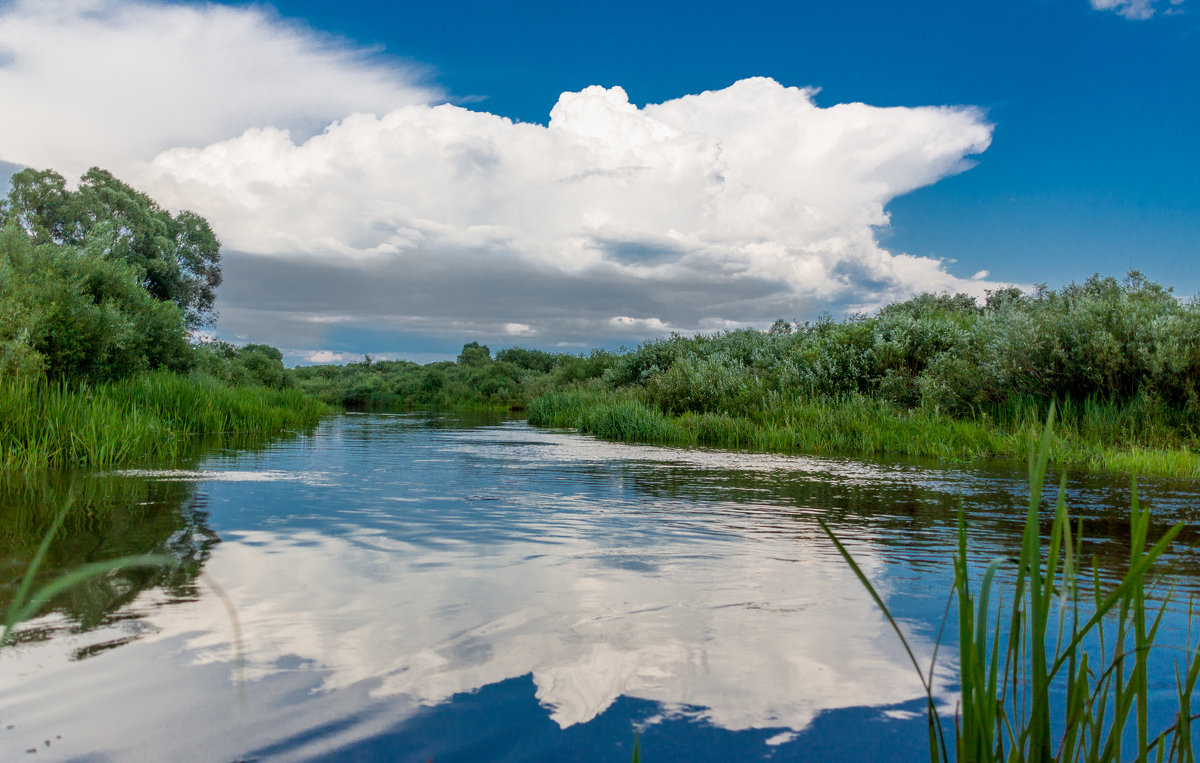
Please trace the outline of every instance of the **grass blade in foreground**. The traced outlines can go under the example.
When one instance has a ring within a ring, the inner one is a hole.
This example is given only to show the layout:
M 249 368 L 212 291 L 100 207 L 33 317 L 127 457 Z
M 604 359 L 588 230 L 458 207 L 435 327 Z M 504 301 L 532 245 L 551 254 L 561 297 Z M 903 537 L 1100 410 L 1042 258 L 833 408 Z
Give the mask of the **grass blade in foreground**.
M 1149 726 L 1149 657 L 1170 596 L 1148 624 L 1145 590 L 1147 574 L 1182 528 L 1176 524 L 1147 549 L 1150 510 L 1141 508 L 1134 489 L 1130 521 L 1130 569 L 1109 593 L 1102 593 L 1098 571 L 1093 563 L 1093 605 L 1083 611 L 1078 586 L 1082 532 L 1072 537 L 1063 489 L 1060 485 L 1048 546 L 1043 546 L 1040 528 L 1041 495 L 1050 450 L 1053 408 L 1035 455 L 1030 447 L 1030 501 L 1007 619 L 1001 603 L 992 608 L 997 571 L 1013 559 L 994 559 L 985 569 L 978 593 L 971 593 L 964 517 L 960 511 L 954 587 L 958 602 L 961 700 L 955 720 L 955 753 L 959 761 L 1114 761 L 1123 759 L 1193 761 L 1191 695 L 1200 677 L 1200 650 L 1189 641 L 1186 668 L 1176 672 L 1177 711 L 1174 724 L 1152 736 Z M 903 633 L 876 590 L 831 529 L 820 523 L 896 632 L 926 689 L 931 761 L 947 759 L 944 731 L 932 695 L 933 665 L 927 675 L 918 664 Z M 1051 715 L 1062 712 L 1060 736 L 1052 736 Z M 1123 742 L 1135 743 L 1136 750 L 1122 749 Z M 1064 700 L 1050 699 L 1061 688 Z
M 61 592 L 93 578 L 102 576 L 117 570 L 138 567 L 167 567 L 174 561 L 165 555 L 136 555 L 87 564 L 64 573 L 58 577 L 34 591 L 33 582 L 52 541 L 60 529 L 71 505 L 69 500 L 58 513 L 30 562 L 21 583 L 5 617 L 0 638 L 0 647 L 10 642 L 18 625 L 36 615 L 40 608 Z

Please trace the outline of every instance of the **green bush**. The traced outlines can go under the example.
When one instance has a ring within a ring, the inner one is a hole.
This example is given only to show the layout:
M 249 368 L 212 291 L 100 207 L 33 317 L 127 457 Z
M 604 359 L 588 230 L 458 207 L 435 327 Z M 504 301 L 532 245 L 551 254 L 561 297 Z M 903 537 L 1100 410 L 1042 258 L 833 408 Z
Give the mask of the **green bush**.
M 498 351 L 495 356 L 495 360 L 510 363 L 524 370 L 529 370 L 544 374 L 550 372 L 555 366 L 558 360 L 558 356 L 541 350 L 513 347 Z
M 0 363 L 0 367 L 23 376 L 44 374 L 55 379 L 100 381 L 117 379 L 157 368 L 184 371 L 193 363 L 183 314 L 176 305 L 156 299 L 142 287 L 140 271 L 128 264 L 108 259 L 91 247 L 73 248 L 35 244 L 23 231 L 11 224 L 0 231 Z
M 276 348 L 261 344 L 249 344 L 239 347 L 220 341 L 198 343 L 195 348 L 197 370 L 232 386 L 261 386 L 273 389 L 284 389 L 292 383 L 282 362 L 282 353 Z
M 667 412 L 678 414 L 688 412 L 746 413 L 762 400 L 762 383 L 746 366 L 722 356 L 712 356 L 704 359 L 685 357 L 665 370 L 651 375 L 645 385 L 650 400 Z
M 486 345 L 481 345 L 477 342 L 471 342 L 464 345 L 457 359 L 457 363 L 461 365 L 470 366 L 484 365 L 492 362 L 490 350 Z

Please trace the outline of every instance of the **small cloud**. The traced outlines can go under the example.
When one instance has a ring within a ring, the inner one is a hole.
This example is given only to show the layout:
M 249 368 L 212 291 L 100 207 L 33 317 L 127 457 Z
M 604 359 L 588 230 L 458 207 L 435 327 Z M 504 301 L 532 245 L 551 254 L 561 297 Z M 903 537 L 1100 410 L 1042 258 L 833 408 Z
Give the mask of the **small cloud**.
M 1157 0 L 1090 0 L 1092 7 L 1097 10 L 1113 11 L 1128 19 L 1137 20 L 1149 19 L 1155 15 Z M 1170 7 L 1165 13 L 1170 14 L 1179 12 L 1177 6 L 1181 5 L 1184 0 L 1169 0 Z
M 988 278 L 991 273 L 987 270 L 980 270 L 974 274 L 971 278 L 971 280 L 979 281 Z
M 665 333 L 670 330 L 670 326 L 658 318 L 637 318 L 626 316 L 617 316 L 609 319 L 609 324 L 614 327 L 636 333 L 655 335 Z
M 317 364 L 330 364 L 334 363 L 343 364 L 362 360 L 363 356 L 355 353 L 335 352 L 330 350 L 307 351 L 301 355 L 308 363 Z
M 354 317 L 347 315 L 335 315 L 314 314 L 302 317 L 305 322 L 319 324 L 338 324 L 351 322 Z
M 531 325 L 520 323 L 504 323 L 504 331 L 508 334 L 512 335 L 525 336 L 536 334 L 536 330 Z

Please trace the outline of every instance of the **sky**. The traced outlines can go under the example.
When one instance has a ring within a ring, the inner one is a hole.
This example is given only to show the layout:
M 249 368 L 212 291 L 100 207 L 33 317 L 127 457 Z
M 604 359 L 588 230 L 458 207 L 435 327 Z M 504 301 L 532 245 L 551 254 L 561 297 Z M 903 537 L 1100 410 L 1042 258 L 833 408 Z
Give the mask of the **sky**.
M 979 295 L 1006 285 L 1061 284 L 1138 269 L 1187 298 L 1200 292 L 1200 0 L 1010 0 L 1004 3 L 922 2 L 600 2 L 434 3 L 278 1 L 272 5 L 100 0 L 0 0 L 0 179 L 20 167 L 53 168 L 73 180 L 91 165 L 103 166 L 172 210 L 191 209 L 206 217 L 222 241 L 225 282 L 218 292 L 216 336 L 279 346 L 289 364 L 355 361 L 364 354 L 421 361 L 453 357 L 466 341 L 574 352 L 636 343 L 672 332 L 707 332 L 864 311 L 927 290 Z

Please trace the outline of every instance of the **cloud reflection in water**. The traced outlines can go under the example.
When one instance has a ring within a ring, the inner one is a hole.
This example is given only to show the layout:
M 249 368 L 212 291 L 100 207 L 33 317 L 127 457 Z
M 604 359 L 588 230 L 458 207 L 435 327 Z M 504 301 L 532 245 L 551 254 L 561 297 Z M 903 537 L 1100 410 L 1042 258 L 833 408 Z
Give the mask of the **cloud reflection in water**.
M 513 678 L 531 675 L 538 702 L 561 729 L 590 722 L 623 696 L 660 703 L 664 714 L 696 715 L 719 728 L 803 731 L 820 712 L 839 708 L 896 706 L 920 697 L 922 689 L 892 632 L 854 577 L 811 523 L 798 523 L 787 532 L 750 534 L 738 523 L 705 527 L 705 519 L 723 517 L 720 504 L 689 513 L 681 501 L 629 516 L 647 496 L 626 494 L 619 471 L 593 474 L 593 488 L 572 493 L 542 481 L 527 486 L 503 472 L 567 464 L 582 453 L 579 438 L 525 430 L 529 447 L 511 447 L 439 432 L 429 448 L 410 443 L 409 461 L 367 503 L 336 504 L 352 474 L 344 464 L 322 464 L 321 479 L 280 480 L 288 469 L 311 474 L 312 463 L 234 464 L 233 478 L 208 481 L 230 495 L 254 488 L 255 472 L 292 498 L 326 503 L 332 524 L 226 530 L 205 569 L 231 597 L 244 635 L 242 705 L 235 701 L 232 631 L 223 603 L 213 595 L 164 607 L 149 593 L 134 606 L 143 619 L 72 637 L 72 644 L 105 640 L 137 621 L 140 640 L 83 663 L 66 663 L 62 641 L 32 644 L 3 656 L 14 669 L 0 670 L 0 713 L 36 706 L 22 719 L 40 734 L 69 722 L 79 750 L 168 757 L 185 746 L 228 758 L 324 728 L 325 745 L 344 744 L 378 734 L 420 711 Z M 884 562 L 861 538 L 854 551 L 867 574 L 879 578 Z M 96 703 L 98 684 L 130 681 L 117 704 Z M 462 484 L 430 483 L 448 461 L 457 469 Z M 917 653 L 929 657 L 931 634 L 915 627 Z M 612 464 L 611 446 L 594 444 L 591 459 Z M 385 469 L 366 456 L 354 469 Z M 429 501 L 433 487 L 453 494 Z M 315 447 L 304 458 L 325 458 Z

